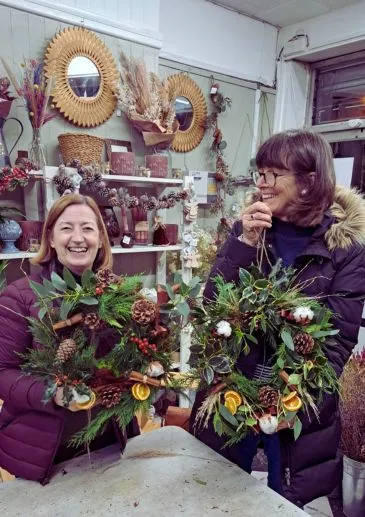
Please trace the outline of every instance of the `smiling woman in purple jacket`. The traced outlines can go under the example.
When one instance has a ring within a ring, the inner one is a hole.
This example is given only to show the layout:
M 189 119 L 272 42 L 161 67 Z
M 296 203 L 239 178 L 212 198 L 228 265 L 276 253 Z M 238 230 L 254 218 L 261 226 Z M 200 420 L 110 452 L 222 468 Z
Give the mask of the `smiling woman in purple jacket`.
M 204 294 L 207 301 L 213 299 L 215 292 L 214 276 L 221 275 L 228 281 L 238 282 L 240 268 L 248 268 L 257 261 L 257 248 L 264 245 L 267 252 L 267 259 L 262 266 L 268 273 L 279 257 L 286 266 L 292 265 L 299 273 L 297 281 L 307 286 L 303 291 L 309 295 L 322 295 L 322 300 L 334 313 L 334 325 L 340 332 L 326 343 L 325 354 L 339 377 L 357 341 L 365 295 L 365 203 L 361 196 L 352 190 L 336 187 L 331 147 L 322 136 L 308 131 L 293 130 L 271 136 L 260 148 L 256 158 L 257 170 L 254 177 L 261 199 L 247 203 L 240 221 L 236 222 L 229 237 L 223 246 L 212 269 Z M 302 416 L 303 430 L 298 440 L 294 442 L 292 430 L 279 430 L 279 451 L 277 463 L 281 467 L 268 474 L 279 477 L 274 482 L 284 496 L 299 506 L 323 495 L 328 495 L 341 480 L 341 459 L 338 453 L 340 430 L 337 395 L 327 395 L 319 407 L 319 420 L 313 415 Z M 224 438 L 216 435 L 211 425 L 195 435 L 201 440 L 249 472 L 253 458 L 252 447 L 245 439 L 233 446 L 223 448 Z M 250 378 L 265 380 L 269 376 L 274 354 L 265 342 L 252 348 L 248 356 L 240 356 L 237 367 Z M 195 414 L 202 401 L 202 396 L 197 396 L 191 417 L 192 433 Z
M 87 415 L 85 411 L 81 411 L 73 404 L 66 408 L 63 406 L 61 388 L 58 388 L 54 399 L 46 404 L 42 402 L 45 387 L 42 380 L 23 375 L 20 369 L 21 360 L 18 354 L 25 352 L 27 348 L 35 346 L 28 328 L 26 317 L 37 317 L 38 310 L 34 305 L 36 300 L 27 278 L 22 278 L 9 285 L 0 297 L 0 397 L 4 402 L 0 415 L 0 466 L 16 476 L 47 483 L 53 464 L 70 458 L 85 451 L 67 448 L 67 442 L 72 435 L 87 424 Z M 78 281 L 85 269 L 111 268 L 112 258 L 107 232 L 97 205 L 91 197 L 69 194 L 58 199 L 51 208 L 44 225 L 40 250 L 32 262 L 44 267 L 39 275 L 31 275 L 31 279 L 41 282 L 43 278 L 50 278 L 51 272 L 55 271 L 62 275 L 63 266 L 67 267 Z M 90 445 L 93 450 L 118 441 L 123 451 L 126 441 L 126 433 L 122 433 L 117 425 L 112 422 L 103 434 Z M 111 337 L 106 336 L 100 342 L 97 353 L 102 356 L 112 346 Z M 139 434 L 134 422 L 130 430 L 132 434 Z

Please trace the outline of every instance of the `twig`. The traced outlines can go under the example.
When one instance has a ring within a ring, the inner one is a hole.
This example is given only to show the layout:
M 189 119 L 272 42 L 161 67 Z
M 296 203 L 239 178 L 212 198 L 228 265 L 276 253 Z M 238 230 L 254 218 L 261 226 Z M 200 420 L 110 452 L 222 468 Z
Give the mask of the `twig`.
M 80 323 L 83 321 L 83 314 L 81 313 L 77 313 L 70 318 L 65 320 L 60 321 L 56 323 L 52 326 L 53 330 L 59 330 L 67 327 L 72 326 L 75 324 Z

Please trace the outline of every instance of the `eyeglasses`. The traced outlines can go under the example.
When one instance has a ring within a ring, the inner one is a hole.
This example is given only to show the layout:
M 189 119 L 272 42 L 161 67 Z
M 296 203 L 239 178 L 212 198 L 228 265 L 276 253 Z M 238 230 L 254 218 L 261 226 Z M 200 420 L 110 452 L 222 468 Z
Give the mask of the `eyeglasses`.
M 257 185 L 261 177 L 262 178 L 264 179 L 264 183 L 269 187 L 275 187 L 276 185 L 277 178 L 280 177 L 284 176 L 283 174 L 279 174 L 271 171 L 263 172 L 257 171 L 253 171 L 252 176 L 253 182 Z

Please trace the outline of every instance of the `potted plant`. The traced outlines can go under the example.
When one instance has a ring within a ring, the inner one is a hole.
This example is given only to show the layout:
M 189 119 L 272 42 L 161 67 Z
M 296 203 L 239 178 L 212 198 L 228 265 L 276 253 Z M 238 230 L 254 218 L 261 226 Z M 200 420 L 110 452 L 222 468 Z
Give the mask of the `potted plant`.
M 341 392 L 342 396 L 340 406 L 341 412 L 342 430 L 341 445 L 343 453 L 343 512 L 348 517 L 363 517 L 365 514 L 365 349 L 352 355 L 345 368 L 341 380 Z
M 1 253 L 15 253 L 19 251 L 16 247 L 14 243 L 20 236 L 22 232 L 20 225 L 14 220 L 9 218 L 9 216 L 19 216 L 23 217 L 23 214 L 16 208 L 12 207 L 8 207 L 0 206 L 0 239 L 4 242 L 4 246 Z

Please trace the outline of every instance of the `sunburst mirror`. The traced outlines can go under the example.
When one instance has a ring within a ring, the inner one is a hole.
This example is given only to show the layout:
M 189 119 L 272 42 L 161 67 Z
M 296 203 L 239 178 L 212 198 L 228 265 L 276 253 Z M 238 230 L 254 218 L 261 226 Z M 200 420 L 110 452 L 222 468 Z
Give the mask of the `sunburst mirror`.
M 116 107 L 116 92 L 118 81 L 118 71 L 113 57 L 110 51 L 101 39 L 92 32 L 82 27 L 65 29 L 54 37 L 46 50 L 45 57 L 45 73 L 48 79 L 54 81 L 52 92 L 53 104 L 58 108 L 65 118 L 75 125 L 83 127 L 92 127 L 100 125 L 110 118 Z
M 190 77 L 185 74 L 176 74 L 167 78 L 171 100 L 175 99 L 175 106 L 176 116 L 180 125 L 175 137 L 170 148 L 178 152 L 189 152 L 198 146 L 204 135 L 206 127 L 207 107 L 203 93 L 199 87 Z

